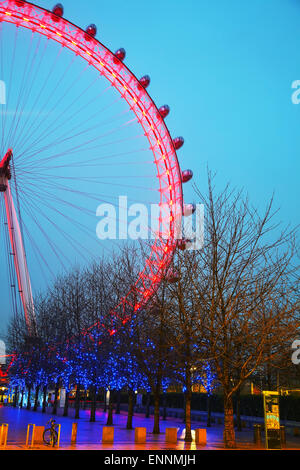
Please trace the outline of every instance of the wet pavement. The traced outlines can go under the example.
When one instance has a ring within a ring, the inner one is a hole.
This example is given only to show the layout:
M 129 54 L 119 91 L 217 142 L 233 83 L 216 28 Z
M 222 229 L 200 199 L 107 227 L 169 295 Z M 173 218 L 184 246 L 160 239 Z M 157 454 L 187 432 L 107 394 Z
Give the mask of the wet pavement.
M 194 441 L 190 443 L 185 443 L 184 438 L 185 427 L 181 418 L 168 418 L 160 422 L 160 434 L 155 436 L 152 432 L 153 428 L 153 416 L 146 418 L 141 414 L 136 414 L 133 418 L 133 427 L 145 427 L 147 431 L 146 444 L 134 444 L 134 430 L 126 430 L 127 413 L 113 414 L 114 444 L 102 444 L 102 427 L 106 426 L 107 414 L 100 410 L 96 411 L 96 422 L 89 422 L 89 410 L 80 410 L 80 419 L 73 419 L 74 410 L 70 409 L 70 417 L 55 416 L 55 421 L 61 425 L 60 449 L 67 450 L 87 450 L 91 449 L 106 450 L 190 450 L 198 450 L 223 449 L 223 425 L 214 425 L 207 429 L 207 442 L 205 446 L 196 445 Z M 9 423 L 7 445 L 7 449 L 11 450 L 26 449 L 25 443 L 28 423 L 32 423 L 36 425 L 45 426 L 51 415 L 51 408 L 48 408 L 46 414 L 8 406 L 0 406 L 0 423 Z M 253 429 L 249 428 L 236 433 L 237 443 L 237 449 L 255 450 L 260 448 L 253 444 Z M 165 443 L 165 431 L 166 427 L 176 427 L 178 431 L 178 444 Z M 287 436 L 287 449 L 300 449 L 300 437 Z M 71 445 L 72 423 L 78 422 L 77 440 L 76 445 Z M 193 439 L 195 434 L 195 428 L 206 428 L 205 421 L 192 423 Z M 49 449 L 49 447 L 36 444 L 33 449 Z

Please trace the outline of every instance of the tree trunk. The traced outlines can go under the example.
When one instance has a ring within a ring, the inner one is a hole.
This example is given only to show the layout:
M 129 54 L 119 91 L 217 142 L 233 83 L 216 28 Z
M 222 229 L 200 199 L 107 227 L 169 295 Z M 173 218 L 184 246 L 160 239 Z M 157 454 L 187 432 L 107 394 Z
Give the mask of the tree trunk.
M 44 386 L 43 389 L 43 396 L 42 409 L 42 413 L 45 413 L 46 412 L 46 408 L 47 402 L 46 403 L 47 397 L 47 386 Z
M 55 387 L 55 393 L 53 407 L 52 414 L 55 415 L 57 414 L 58 395 L 59 391 L 59 381 L 57 381 Z
M 40 386 L 36 386 L 35 395 L 35 400 L 34 404 L 33 411 L 37 411 L 38 405 L 38 401 Z
M 148 418 L 149 418 L 150 414 L 150 403 L 151 393 L 149 392 L 147 392 L 146 399 L 146 410 L 145 417 Z
M 27 405 L 26 409 L 29 410 L 31 409 L 31 386 L 28 386 L 28 394 Z
M 16 408 L 17 406 L 19 394 L 19 387 L 17 387 L 19 386 L 15 387 L 14 398 L 13 403 L 13 407 Z
M 167 402 L 166 393 L 164 393 L 163 396 L 163 420 L 166 420 L 167 418 Z
M 183 393 L 183 421 L 185 424 L 186 420 L 186 395 L 187 394 Z
M 63 416 L 66 417 L 68 416 L 69 402 L 69 394 L 70 392 L 66 390 L 65 400 L 64 407 Z
M 91 386 L 90 389 L 91 393 L 90 395 L 91 401 L 90 418 L 90 422 L 95 422 L 96 408 L 96 390 L 95 386 Z
M 126 429 L 133 429 L 132 424 L 134 409 L 134 392 L 131 390 L 129 390 L 128 395 L 128 413 Z
M 114 400 L 113 391 L 110 391 L 109 405 L 108 410 L 107 425 L 113 425 L 113 412 Z
M 104 404 L 103 411 L 106 412 L 107 410 L 107 392 L 105 388 L 104 391 Z
M 208 392 L 207 397 L 207 427 L 211 427 L 211 396 Z
M 75 399 L 75 419 L 79 419 L 80 415 L 80 384 L 78 383 L 77 385 Z
M 240 389 L 238 389 L 236 393 L 236 417 L 237 423 L 236 421 L 238 431 L 242 431 L 241 419 L 240 410 Z
M 235 436 L 234 423 L 233 408 L 232 395 L 228 396 L 224 391 L 224 431 L 223 435 L 224 439 L 224 444 L 225 448 L 234 448 L 236 447 Z
M 23 406 L 24 393 L 24 389 L 22 389 L 20 402 L 19 405 L 21 409 Z
M 120 414 L 120 410 L 121 398 L 121 392 L 119 389 L 117 392 L 117 400 L 115 414 Z
M 190 387 L 190 385 L 185 394 L 186 397 L 185 402 L 185 430 L 186 428 L 185 437 L 185 442 L 192 442 L 191 423 L 191 399 L 192 395 Z
M 153 434 L 160 434 L 160 407 L 159 409 L 160 401 L 160 387 L 157 386 L 154 391 L 154 419 Z
M 85 388 L 84 392 L 83 407 L 84 411 L 86 409 L 87 405 L 87 391 Z

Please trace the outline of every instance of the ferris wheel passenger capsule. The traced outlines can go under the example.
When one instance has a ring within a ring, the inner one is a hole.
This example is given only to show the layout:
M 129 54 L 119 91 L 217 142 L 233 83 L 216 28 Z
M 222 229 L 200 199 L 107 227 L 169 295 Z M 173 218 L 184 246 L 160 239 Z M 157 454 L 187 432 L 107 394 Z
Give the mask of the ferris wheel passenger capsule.
M 85 33 L 86 31 L 85 38 L 86 40 L 90 40 L 91 37 L 95 37 L 97 33 L 97 28 L 95 24 L 91 24 L 86 28 Z
M 166 117 L 167 117 L 170 111 L 170 109 L 168 105 L 164 105 L 159 108 L 159 112 L 160 116 L 164 119 Z
M 115 55 L 115 57 L 121 61 L 125 60 L 126 52 L 124 48 L 121 48 L 117 50 L 114 55 Z
M 189 216 L 193 214 L 196 210 L 196 205 L 193 203 L 189 203 L 191 204 L 184 204 L 183 209 L 183 215 L 185 216 Z
M 150 76 L 148 75 L 146 75 L 142 77 L 139 81 L 143 88 L 147 88 L 149 86 L 150 82 Z
M 182 182 L 185 183 L 191 180 L 193 176 L 193 174 L 192 170 L 188 169 L 183 171 L 182 172 Z
M 182 251 L 186 250 L 188 244 L 192 242 L 192 240 L 185 238 L 181 238 L 183 239 L 179 239 L 177 243 L 177 247 Z
M 183 146 L 184 142 L 184 138 L 182 137 L 175 137 L 177 138 L 173 139 L 173 143 L 176 150 L 177 150 Z
M 53 8 L 52 11 L 53 15 L 56 15 L 57 17 L 61 17 L 63 16 L 64 8 L 63 10 L 63 5 L 59 3 L 60 4 L 56 4 Z

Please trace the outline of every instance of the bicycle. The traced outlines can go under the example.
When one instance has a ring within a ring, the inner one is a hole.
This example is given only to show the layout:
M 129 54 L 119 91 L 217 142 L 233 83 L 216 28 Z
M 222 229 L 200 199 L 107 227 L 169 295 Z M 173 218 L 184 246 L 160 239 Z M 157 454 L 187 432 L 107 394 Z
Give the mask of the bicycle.
M 59 425 L 54 421 L 56 420 L 52 418 L 46 423 L 46 427 L 49 423 L 50 427 L 45 429 L 43 433 L 43 440 L 46 445 L 50 445 L 53 447 L 55 446 L 58 440 L 58 434 L 56 430 L 54 429 L 57 428 Z

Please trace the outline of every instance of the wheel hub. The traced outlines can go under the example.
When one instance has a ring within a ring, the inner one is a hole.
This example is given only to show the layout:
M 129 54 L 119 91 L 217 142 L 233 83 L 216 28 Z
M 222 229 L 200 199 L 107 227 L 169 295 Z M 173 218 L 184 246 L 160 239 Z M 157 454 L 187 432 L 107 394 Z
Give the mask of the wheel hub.
M 3 158 L 0 163 L 0 192 L 5 192 L 7 188 L 7 180 L 10 180 L 11 178 L 10 162 L 13 155 L 13 153 L 11 149 L 9 149 Z

